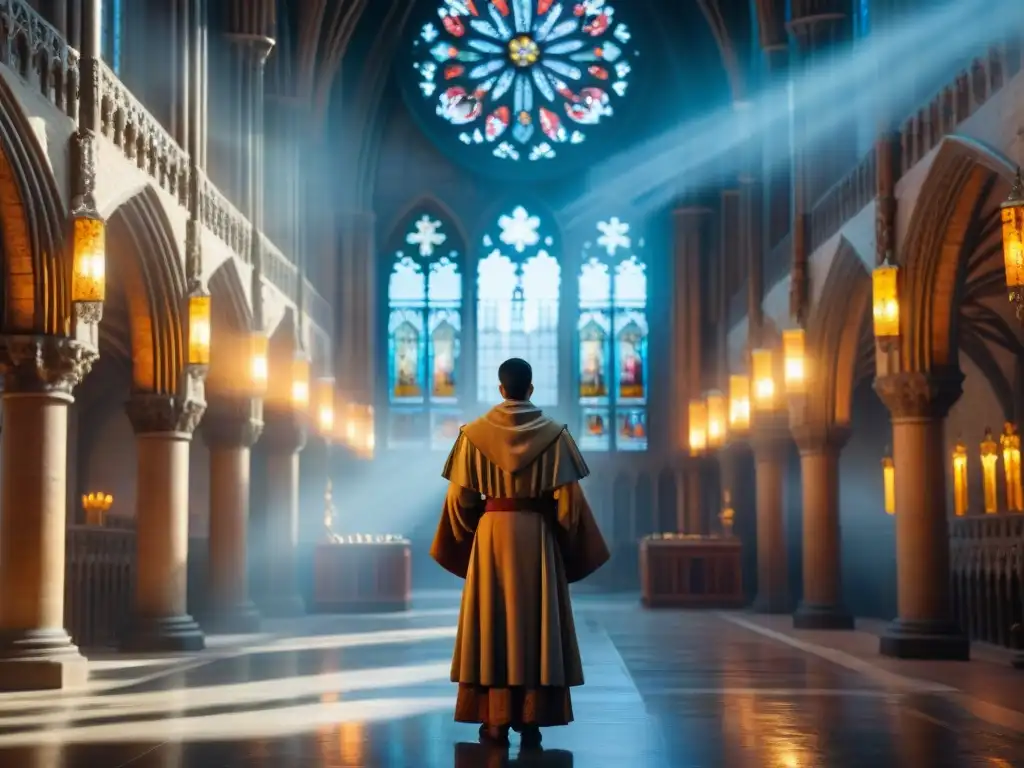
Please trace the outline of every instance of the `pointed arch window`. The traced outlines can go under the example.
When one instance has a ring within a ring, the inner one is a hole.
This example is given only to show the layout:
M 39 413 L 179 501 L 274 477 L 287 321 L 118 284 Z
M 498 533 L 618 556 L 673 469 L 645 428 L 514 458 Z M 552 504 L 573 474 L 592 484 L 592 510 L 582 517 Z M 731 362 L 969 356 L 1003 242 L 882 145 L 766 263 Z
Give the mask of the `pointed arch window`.
M 428 444 L 436 449 L 449 448 L 462 421 L 459 402 L 461 393 L 460 359 L 462 342 L 463 278 L 460 268 L 461 254 L 454 237 L 454 229 L 432 213 L 420 212 L 410 217 L 410 223 L 402 229 L 398 246 L 393 252 L 388 283 L 388 380 L 390 413 L 388 435 L 388 447 L 421 447 Z
M 597 223 L 593 238 L 584 243 L 579 279 L 578 358 L 578 394 L 581 417 L 580 442 L 582 447 L 593 450 L 646 450 L 648 443 L 647 405 L 648 390 L 648 289 L 643 237 L 636 233 L 629 222 L 613 217 Z
M 559 301 L 561 282 L 561 271 L 556 252 L 556 240 L 550 221 L 524 205 L 517 205 L 500 215 L 482 241 L 483 249 L 478 263 L 477 352 L 477 398 L 480 403 L 493 403 L 497 398 L 497 369 L 503 361 L 511 357 L 521 357 L 530 362 L 534 371 L 534 403 L 543 406 L 558 405 L 558 369 Z

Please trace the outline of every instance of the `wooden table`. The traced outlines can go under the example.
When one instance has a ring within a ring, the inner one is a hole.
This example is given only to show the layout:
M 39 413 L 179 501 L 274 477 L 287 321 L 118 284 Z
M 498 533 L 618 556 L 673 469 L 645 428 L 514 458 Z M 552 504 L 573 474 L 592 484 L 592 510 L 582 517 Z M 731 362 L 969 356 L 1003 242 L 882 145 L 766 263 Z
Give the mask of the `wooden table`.
M 349 536 L 335 542 L 326 542 L 316 547 L 314 554 L 314 582 L 313 611 L 324 613 L 394 612 L 408 610 L 411 600 L 411 546 L 408 540 L 396 537 Z
M 655 534 L 640 540 L 640 575 L 643 605 L 647 607 L 724 608 L 741 607 L 744 603 L 741 559 L 742 549 L 740 540 L 734 537 L 688 536 L 673 534 Z

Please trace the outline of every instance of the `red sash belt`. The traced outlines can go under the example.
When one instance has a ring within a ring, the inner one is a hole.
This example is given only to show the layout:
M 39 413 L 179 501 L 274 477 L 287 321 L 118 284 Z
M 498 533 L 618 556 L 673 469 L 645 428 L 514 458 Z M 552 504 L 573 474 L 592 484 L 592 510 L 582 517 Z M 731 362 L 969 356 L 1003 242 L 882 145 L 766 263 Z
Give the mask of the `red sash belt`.
M 556 503 L 553 497 L 536 497 L 532 498 L 487 498 L 485 506 L 485 512 L 513 512 L 526 511 L 547 514 L 556 510 Z

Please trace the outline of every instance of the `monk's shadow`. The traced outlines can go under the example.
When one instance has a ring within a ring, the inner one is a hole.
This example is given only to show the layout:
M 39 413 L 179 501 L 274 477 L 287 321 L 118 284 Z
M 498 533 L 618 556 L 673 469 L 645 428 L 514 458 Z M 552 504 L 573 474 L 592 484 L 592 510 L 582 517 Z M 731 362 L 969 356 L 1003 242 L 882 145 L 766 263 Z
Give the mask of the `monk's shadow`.
M 521 751 L 514 745 L 511 750 L 503 749 L 477 743 L 461 742 L 454 745 L 454 768 L 572 768 L 574 761 L 573 753 L 565 750 L 531 750 Z

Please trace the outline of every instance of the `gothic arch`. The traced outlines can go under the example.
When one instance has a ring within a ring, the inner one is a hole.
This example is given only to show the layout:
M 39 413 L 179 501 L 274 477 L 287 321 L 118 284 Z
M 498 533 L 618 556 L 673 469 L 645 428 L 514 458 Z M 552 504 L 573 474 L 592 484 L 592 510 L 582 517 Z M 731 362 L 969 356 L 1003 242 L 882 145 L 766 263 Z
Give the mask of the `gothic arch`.
M 65 255 L 64 234 L 66 215 L 57 183 L 47 159 L 15 96 L 4 80 L 0 78 L 0 228 L 3 257 L 3 329 L 31 333 L 62 334 L 67 332 L 66 321 L 70 314 L 69 269 Z
M 252 310 L 236 260 L 230 257 L 224 261 L 211 276 L 209 282 L 209 289 L 211 296 L 212 321 L 215 327 L 221 326 L 234 332 L 242 333 L 250 331 L 252 327 Z
M 993 184 L 1002 179 L 1009 184 L 1015 169 L 1006 159 L 990 148 L 972 139 L 960 136 L 947 136 L 941 143 L 924 180 L 910 220 L 902 251 L 904 277 L 901 357 L 904 370 L 930 370 L 957 366 L 960 306 L 965 288 L 968 261 L 977 244 L 971 236 L 971 226 L 991 193 Z
M 434 214 L 454 234 L 460 254 L 465 260 L 470 243 L 468 234 L 462 221 L 448 204 L 435 195 L 427 194 L 418 197 L 403 207 L 381 234 L 384 247 L 391 251 L 397 242 L 401 242 L 414 218 L 423 213 Z
M 152 186 L 148 185 L 117 208 L 108 220 L 108 275 L 114 276 L 114 288 L 122 290 L 129 318 L 133 384 L 137 390 L 162 393 L 176 393 L 185 358 L 182 307 L 186 291 L 183 267 L 175 237 L 158 195 Z

